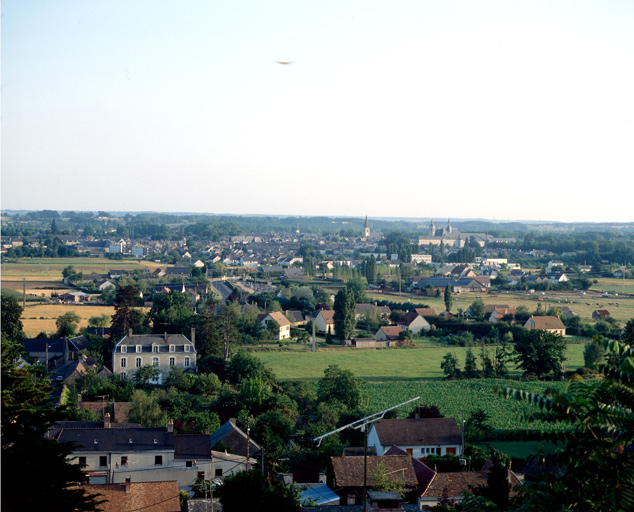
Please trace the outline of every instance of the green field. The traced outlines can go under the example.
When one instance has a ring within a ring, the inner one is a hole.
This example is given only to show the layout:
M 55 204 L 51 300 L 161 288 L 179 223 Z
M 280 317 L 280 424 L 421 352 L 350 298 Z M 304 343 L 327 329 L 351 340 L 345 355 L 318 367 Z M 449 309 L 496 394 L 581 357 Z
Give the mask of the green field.
M 343 368 L 350 370 L 358 377 L 369 382 L 392 382 L 434 380 L 441 380 L 444 376 L 440 366 L 444 355 L 448 352 L 455 353 L 462 367 L 465 359 L 466 347 L 440 346 L 437 347 L 374 349 L 321 349 L 314 353 L 307 349 L 303 351 L 256 351 L 252 353 L 262 360 L 275 374 L 280 380 L 318 380 L 323 376 L 323 372 L 330 364 L 336 364 Z M 573 370 L 583 365 L 583 352 L 584 344 L 568 344 L 566 369 Z M 520 372 L 514 369 L 514 365 L 508 365 L 511 375 L 519 376 Z M 479 347 L 474 347 L 473 351 L 477 358 L 480 353 Z
M 493 392 L 495 387 L 509 387 L 539 393 L 548 388 L 563 390 L 566 382 L 529 382 L 494 379 L 480 379 L 478 380 L 399 382 L 365 383 L 363 388 L 370 410 L 379 411 L 419 396 L 421 403 L 438 406 L 444 416 L 458 419 L 463 418 L 467 419 L 475 409 L 482 408 L 490 415 L 490 426 L 501 431 L 529 428 L 527 423 L 520 418 L 522 411 L 534 410 L 533 406 L 514 400 L 508 400 Z M 398 411 L 401 416 L 407 415 L 413 408 L 411 404 Z M 547 430 L 552 429 L 551 425 L 535 424 L 531 427 Z

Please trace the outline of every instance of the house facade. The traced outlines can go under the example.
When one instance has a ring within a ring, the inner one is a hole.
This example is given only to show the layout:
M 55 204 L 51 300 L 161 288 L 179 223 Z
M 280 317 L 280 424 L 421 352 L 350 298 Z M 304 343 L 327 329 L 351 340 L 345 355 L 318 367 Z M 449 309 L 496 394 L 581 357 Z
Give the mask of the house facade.
M 172 367 L 177 366 L 187 373 L 196 373 L 195 332 L 192 328 L 191 341 L 182 334 L 164 334 L 136 335 L 130 332 L 115 344 L 112 357 L 113 365 L 113 372 L 123 379 L 131 379 L 137 370 L 145 366 L 156 366 L 160 371 L 158 377 L 151 382 L 160 385 L 169 374 Z
M 267 329 L 269 324 L 272 320 L 276 321 L 279 326 L 279 333 L 277 339 L 282 340 L 290 338 L 290 330 L 291 324 L 289 320 L 285 317 L 283 313 L 279 312 L 272 312 L 267 314 L 263 314 L 258 317 L 260 321 L 263 328 Z
M 320 332 L 334 334 L 335 330 L 334 317 L 334 311 L 330 310 L 320 310 L 315 317 L 314 320 L 315 329 Z
M 407 419 L 386 419 L 375 421 L 368 432 L 368 446 L 375 447 L 378 455 L 382 455 L 394 445 L 417 459 L 431 454 L 442 455 L 462 455 L 462 434 L 454 418 L 409 418 Z
M 429 330 L 431 326 L 425 318 L 414 311 L 415 312 L 409 312 L 402 316 L 400 320 L 396 323 L 404 330 L 408 330 L 416 335 L 420 334 L 423 330 Z

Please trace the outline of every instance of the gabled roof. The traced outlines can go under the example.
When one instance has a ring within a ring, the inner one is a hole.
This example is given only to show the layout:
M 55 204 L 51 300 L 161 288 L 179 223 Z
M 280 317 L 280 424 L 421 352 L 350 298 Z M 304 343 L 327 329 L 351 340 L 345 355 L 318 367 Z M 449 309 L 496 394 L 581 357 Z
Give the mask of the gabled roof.
M 412 464 L 412 458 L 408 455 L 391 455 L 389 456 L 367 456 L 367 484 L 370 488 L 374 484 L 373 477 L 379 463 L 383 462 L 389 479 L 400 483 L 404 483 L 405 487 L 415 488 L 419 484 Z M 334 476 L 337 487 L 362 487 L 364 480 L 364 456 L 354 456 L 352 457 L 331 457 L 331 461 L 334 473 Z
M 423 494 L 426 491 L 436 475 L 436 472 L 430 468 L 425 464 L 412 456 L 412 463 L 418 482 L 417 492 L 419 496 Z M 405 451 L 396 446 L 393 446 L 385 452 L 385 455 L 402 455 L 409 456 L 409 454 Z
M 164 481 L 162 482 L 146 482 L 142 483 L 89 485 L 79 487 L 89 494 L 97 495 L 97 500 L 105 500 L 98 508 L 104 512 L 129 512 L 143 510 L 143 512 L 181 512 L 178 485 L 176 481 Z
M 406 419 L 385 419 L 374 422 L 373 426 L 376 430 L 381 446 L 387 446 L 398 445 L 402 446 L 445 445 L 462 445 L 462 435 L 454 418 L 408 418 Z
M 319 310 L 318 314 L 315 317 L 315 318 L 320 315 L 321 315 L 325 322 L 328 323 L 334 323 L 334 310 Z
M 279 312 L 272 312 L 268 314 L 268 315 L 278 323 L 280 327 L 290 326 L 291 324 L 289 320 L 285 317 L 283 313 Z
M 415 308 L 414 311 L 420 315 L 423 316 L 435 316 L 437 315 L 436 311 L 432 308 Z
M 247 456 L 247 451 L 251 456 L 261 451 L 261 447 L 250 438 L 249 449 L 247 450 L 247 436 L 235 423 L 235 419 L 232 418 L 219 429 L 210 436 L 210 445 L 213 449 L 220 441 L 227 450 L 233 454 L 239 455 L 245 457 Z
M 540 330 L 555 330 L 566 329 L 563 323 L 559 317 L 549 316 L 531 316 L 525 325 L 525 328 L 528 324 L 530 326 L 526 327 L 530 329 L 530 328 Z M 532 320 L 534 322 L 534 326 L 532 328 L 529 324 Z
M 390 340 L 400 339 L 400 334 L 403 330 L 400 324 L 396 326 L 383 326 L 379 328 L 379 331 L 384 333 L 385 336 Z
M 408 312 L 403 315 L 398 321 L 397 324 L 400 325 L 408 326 L 412 324 L 417 318 L 421 316 L 417 312 L 413 311 L 412 312 Z M 427 323 L 425 319 L 423 318 L 424 322 Z

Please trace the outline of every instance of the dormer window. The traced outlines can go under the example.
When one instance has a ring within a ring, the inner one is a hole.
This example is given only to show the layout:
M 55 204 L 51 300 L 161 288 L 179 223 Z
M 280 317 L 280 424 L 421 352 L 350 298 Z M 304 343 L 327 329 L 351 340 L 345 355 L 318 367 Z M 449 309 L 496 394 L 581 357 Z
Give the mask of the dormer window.
M 122 345 L 121 348 L 121 353 L 127 353 L 127 347 L 126 345 Z
M 186 352 L 190 352 L 190 347 L 191 349 L 190 345 L 184 345 L 184 351 Z
M 175 352 L 175 345 L 169 345 L 169 352 L 173 352 L 171 353 Z
M 136 345 L 136 351 L 137 353 L 141 353 L 142 351 L 142 346 L 140 345 Z
M 159 352 L 159 348 L 158 345 L 152 345 L 152 351 L 153 353 L 157 353 Z

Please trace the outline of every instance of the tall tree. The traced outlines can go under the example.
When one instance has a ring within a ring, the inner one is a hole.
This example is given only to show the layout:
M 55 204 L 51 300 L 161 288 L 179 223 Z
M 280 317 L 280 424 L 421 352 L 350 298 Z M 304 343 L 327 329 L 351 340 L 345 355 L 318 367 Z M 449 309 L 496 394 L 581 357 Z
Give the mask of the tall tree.
M 355 315 L 356 305 L 353 292 L 347 288 L 342 288 L 335 297 L 333 321 L 335 325 L 335 335 L 341 340 L 349 339 L 354 335 L 356 324 L 356 319 Z
M 539 378 L 549 374 L 559 377 L 562 373 L 562 366 L 565 360 L 566 343 L 562 336 L 543 330 L 527 330 L 520 333 L 515 343 L 516 362 L 520 368 L 526 372 L 534 374 Z
M 169 291 L 171 292 L 155 295 L 153 305 L 149 313 L 153 328 L 153 333 L 166 333 L 180 334 L 184 333 L 191 324 L 193 314 L 189 296 L 182 292 L 178 291 Z
M 2 332 L 3 336 L 10 340 L 15 341 L 21 340 L 25 337 L 21 320 L 23 309 L 19 304 L 16 298 L 3 293 L 1 296 L 1 312 Z
M 220 330 L 220 322 L 217 314 L 218 304 L 213 298 L 206 303 L 201 314 L 197 316 L 198 324 L 196 334 L 196 349 L 200 359 L 210 356 L 222 357 L 224 354 L 223 343 Z
M 146 332 L 145 329 L 147 325 L 142 311 L 135 307 L 139 304 L 140 296 L 140 290 L 133 285 L 119 286 L 116 292 L 115 306 L 114 304 L 115 313 L 112 317 L 111 328 L 112 337 L 118 339 L 125 335 L 130 328 L 136 333 Z
M 444 301 L 445 307 L 447 312 L 450 312 L 452 307 L 453 302 L 451 285 L 447 284 L 444 294 Z
M 2 510 L 8 512 L 27 510 L 81 511 L 96 510 L 97 501 L 82 490 L 73 487 L 84 482 L 85 476 L 78 464 L 71 464 L 69 460 L 73 447 L 47 438 L 45 434 L 48 428 L 56 419 L 60 419 L 60 413 L 53 406 L 50 397 L 51 388 L 48 380 L 35 374 L 34 366 L 19 365 L 17 361 L 23 350 L 18 343 L 8 338 L 3 331 L 1 346 L 2 398 L 1 424 L 2 430 L 2 462 L 3 466 L 1 502 Z M 35 482 L 28 475 L 46 475 Z

